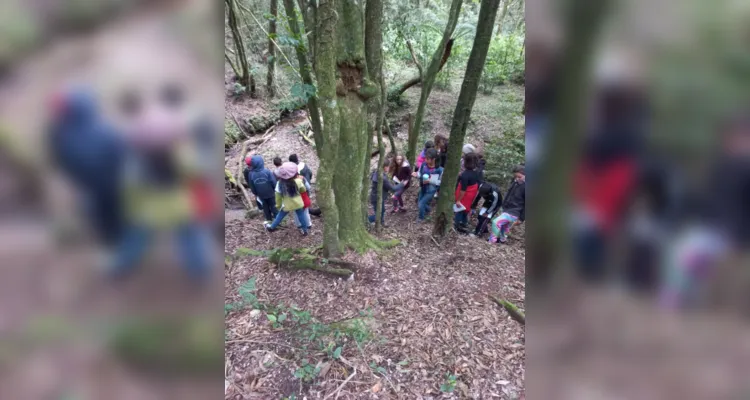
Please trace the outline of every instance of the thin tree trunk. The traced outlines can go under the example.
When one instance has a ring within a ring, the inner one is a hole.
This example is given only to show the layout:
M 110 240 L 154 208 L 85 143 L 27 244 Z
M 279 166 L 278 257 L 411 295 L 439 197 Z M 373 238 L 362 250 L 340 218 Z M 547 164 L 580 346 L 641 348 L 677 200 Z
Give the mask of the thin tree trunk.
M 312 65 L 315 66 L 316 50 L 316 32 L 315 28 L 317 24 L 317 7 L 315 1 L 298 0 L 299 6 L 303 20 L 308 43 L 309 50 L 308 54 Z
M 499 37 L 502 35 L 503 27 L 509 8 L 509 7 L 514 0 L 503 0 L 503 8 L 499 18 L 497 22 L 497 27 L 498 29 L 495 36 Z
M 445 189 L 440 191 L 437 208 L 433 234 L 443 236 L 449 231 L 453 215 L 452 206 L 455 202 L 453 190 L 456 186 L 460 165 L 460 160 L 466 132 L 473 106 L 475 101 L 481 75 L 485 64 L 500 0 L 482 0 L 480 8 L 475 38 L 469 58 L 462 86 L 454 113 L 447 156 L 446 168 L 441 185 Z
M 318 176 L 317 199 L 324 216 L 323 239 L 323 256 L 328 257 L 334 257 L 341 252 L 339 236 L 339 212 L 333 187 L 334 175 L 336 168 L 340 130 L 340 118 L 339 109 L 336 105 L 337 101 L 336 84 L 336 33 L 335 29 L 337 17 L 336 6 L 334 0 L 320 0 L 319 9 L 321 20 L 326 22 L 316 27 L 318 38 L 318 59 L 316 63 L 317 94 L 324 106 L 321 110 L 324 122 L 323 129 L 320 134 L 324 139 L 317 147 L 320 158 L 320 165 Z M 284 0 L 287 13 L 290 20 L 295 19 L 293 0 Z M 298 56 L 304 53 L 298 50 Z
M 567 220 L 570 208 L 569 201 L 572 175 L 585 126 L 586 93 L 590 84 L 591 66 L 596 42 L 605 18 L 612 7 L 612 0 L 573 0 L 566 3 L 564 25 L 564 40 L 559 75 L 566 78 L 556 82 L 558 87 L 549 135 L 545 145 L 555 150 L 542 160 L 537 178 L 534 183 L 534 195 L 529 197 L 528 207 L 534 210 L 535 217 L 530 220 L 528 241 L 534 249 L 529 258 L 528 272 L 532 290 L 542 290 L 550 281 L 557 265 L 570 266 L 570 251 L 566 240 Z
M 231 31 L 237 58 L 237 62 L 240 66 L 242 73 L 240 77 L 240 84 L 247 88 L 251 96 L 255 96 L 255 83 L 249 69 L 248 60 L 246 55 L 243 41 L 237 23 L 237 14 L 235 4 L 235 0 L 224 0 L 227 6 L 228 20 L 228 24 Z
M 451 6 L 447 23 L 441 40 L 423 77 L 421 94 L 413 128 L 409 133 L 407 159 L 413 166 L 415 162 L 417 139 L 418 139 L 425 110 L 427 105 L 427 101 L 432 90 L 436 76 L 439 71 L 444 51 L 457 24 L 458 19 L 463 2 L 462 0 L 453 0 Z
M 294 0 L 284 0 L 284 4 L 289 24 L 290 29 L 295 38 L 299 40 L 300 45 L 295 48 L 299 65 L 301 78 L 303 83 L 309 85 L 314 85 L 312 77 L 312 72 L 313 68 L 308 61 L 307 54 L 307 50 L 304 45 L 304 39 L 296 17 Z M 315 148 L 318 158 L 322 158 L 321 150 L 325 145 L 326 135 L 323 134 L 323 128 L 321 124 L 321 112 L 318 99 L 319 95 L 316 93 L 308 99 L 308 111 L 310 115 L 311 122 L 316 145 Z
M 270 0 L 270 12 L 271 17 L 269 21 L 269 29 L 268 34 L 269 38 L 268 45 L 268 60 L 267 83 L 267 90 L 269 97 L 273 98 L 275 95 L 274 83 L 275 69 L 275 45 L 272 38 L 275 37 L 277 30 L 276 23 L 278 12 L 278 0 Z
M 399 86 L 390 93 L 389 98 L 391 99 L 395 99 L 402 95 L 405 91 L 412 87 L 421 83 L 422 81 L 423 72 L 421 70 L 418 75 L 408 80 Z M 449 40 L 445 46 L 438 72 L 440 72 L 443 68 L 450 56 L 452 51 L 453 40 Z M 418 65 L 418 70 L 422 66 Z

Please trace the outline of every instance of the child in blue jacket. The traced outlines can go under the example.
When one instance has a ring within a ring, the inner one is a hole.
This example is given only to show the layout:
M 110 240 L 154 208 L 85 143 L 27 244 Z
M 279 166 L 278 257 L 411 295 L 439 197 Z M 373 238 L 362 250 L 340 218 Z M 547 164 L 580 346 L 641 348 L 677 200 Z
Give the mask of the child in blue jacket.
M 276 178 L 272 172 L 264 167 L 264 162 L 262 156 L 258 155 L 246 158 L 246 163 L 248 167 L 243 170 L 245 179 L 250 189 L 255 196 L 259 208 L 263 211 L 265 220 L 269 222 L 275 219 L 277 212 L 275 197 Z

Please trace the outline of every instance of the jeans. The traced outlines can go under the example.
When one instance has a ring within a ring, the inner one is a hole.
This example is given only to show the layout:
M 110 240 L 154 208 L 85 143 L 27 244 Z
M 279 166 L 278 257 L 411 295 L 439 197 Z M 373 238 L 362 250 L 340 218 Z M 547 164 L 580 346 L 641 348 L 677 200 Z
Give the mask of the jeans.
M 276 216 L 278 212 L 276 208 L 275 198 L 271 197 L 272 198 L 262 199 L 262 205 L 258 204 L 259 208 L 263 211 L 265 220 L 268 221 L 273 221 Z
M 293 216 L 295 225 L 298 229 L 302 227 L 301 221 L 296 213 L 293 214 Z M 309 208 L 304 209 L 308 223 L 307 225 L 309 229 L 311 226 L 311 219 L 310 215 Z
M 370 223 L 374 223 L 375 221 L 376 206 L 377 202 L 376 201 L 374 202 L 370 202 L 373 207 L 373 215 L 368 215 L 368 220 Z M 381 224 L 385 223 L 384 219 L 386 207 L 385 203 L 385 199 L 384 198 L 382 203 L 381 218 Z
M 309 228 L 309 222 L 307 219 L 306 213 L 304 208 L 302 208 L 294 211 L 298 219 L 302 225 L 299 227 L 305 232 L 307 232 Z M 283 220 L 290 212 L 283 209 L 279 211 L 269 229 L 276 229 L 280 225 Z
M 419 220 L 424 220 L 425 216 L 431 211 L 430 204 L 432 201 L 434 196 L 437 192 L 436 187 L 428 186 L 423 188 L 418 199 L 419 211 L 418 216 Z
M 190 277 L 196 280 L 201 280 L 207 278 L 210 268 L 209 246 L 210 240 L 208 233 L 204 227 L 194 224 L 185 224 L 174 231 L 183 266 Z M 109 273 L 114 277 L 124 276 L 133 271 L 145 254 L 154 238 L 155 230 L 140 226 L 132 226 L 126 229 L 115 249 L 114 260 Z

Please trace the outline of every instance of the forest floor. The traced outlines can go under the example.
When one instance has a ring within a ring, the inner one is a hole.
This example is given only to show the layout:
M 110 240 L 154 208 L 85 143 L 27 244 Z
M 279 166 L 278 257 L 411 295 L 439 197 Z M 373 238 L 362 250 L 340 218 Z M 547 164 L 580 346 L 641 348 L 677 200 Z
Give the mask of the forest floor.
M 358 265 L 353 279 L 347 281 L 312 271 L 290 271 L 278 269 L 263 258 L 236 257 L 225 274 L 226 302 L 226 399 L 304 398 L 377 399 L 519 398 L 524 393 L 525 336 L 523 327 L 490 300 L 487 295 L 503 297 L 524 308 L 525 247 L 523 226 L 515 227 L 508 245 L 492 245 L 485 240 L 452 233 L 439 244 L 430 237 L 431 225 L 416 223 L 416 187 L 405 193 L 406 214 L 386 214 L 386 225 L 379 238 L 400 240 L 398 247 L 378 253 L 349 254 L 344 258 Z M 226 211 L 225 254 L 236 254 L 238 249 L 266 250 L 283 247 L 316 247 L 322 243 L 322 220 L 313 217 L 312 235 L 303 238 L 286 220 L 287 227 L 269 234 L 262 229 L 262 218 L 246 219 L 242 210 Z M 481 149 L 486 139 L 501 132 L 504 119 L 518 117 L 504 110 L 520 111 L 524 87 L 498 87 L 492 95 L 478 95 L 467 140 Z M 295 130 L 306 118 L 300 111 L 283 120 L 275 129 L 274 137 L 251 153 L 263 155 L 268 167 L 274 156 L 286 157 L 294 152 L 316 172 L 318 164 L 314 151 Z M 427 132 L 448 134 L 458 86 L 451 91 L 434 90 L 425 120 Z M 407 106 L 388 114 L 400 150 L 406 139 L 407 111 L 416 108 L 420 89 L 412 88 L 405 95 Z M 262 100 L 244 100 L 253 104 L 229 105 L 235 113 L 264 107 Z M 227 151 L 227 167 L 236 172 L 239 145 Z

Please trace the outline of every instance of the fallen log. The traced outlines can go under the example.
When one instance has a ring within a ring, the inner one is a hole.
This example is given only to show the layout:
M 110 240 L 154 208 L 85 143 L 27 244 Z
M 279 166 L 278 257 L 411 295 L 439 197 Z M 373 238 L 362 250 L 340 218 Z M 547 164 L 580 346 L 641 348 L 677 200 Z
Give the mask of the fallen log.
M 506 300 L 497 298 L 491 295 L 490 294 L 490 299 L 494 301 L 498 305 L 503 308 L 507 311 L 511 318 L 523 325 L 525 325 L 525 315 L 520 309 L 510 302 Z
M 263 257 L 280 268 L 292 270 L 313 270 L 349 279 L 352 277 L 356 269 L 357 265 L 351 262 L 338 259 L 328 259 L 320 257 L 314 254 L 311 249 L 302 249 L 282 248 L 265 251 L 260 251 L 243 248 L 239 248 L 236 253 L 237 256 L 250 256 Z M 328 265 L 337 265 L 345 268 L 332 268 Z

